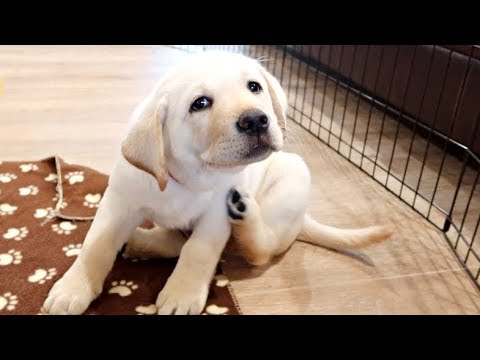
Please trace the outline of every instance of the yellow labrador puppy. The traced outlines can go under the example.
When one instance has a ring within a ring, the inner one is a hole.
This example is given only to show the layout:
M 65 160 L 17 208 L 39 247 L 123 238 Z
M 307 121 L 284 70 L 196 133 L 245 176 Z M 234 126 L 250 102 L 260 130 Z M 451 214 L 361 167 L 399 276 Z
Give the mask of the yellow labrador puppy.
M 266 264 L 271 257 L 284 252 L 297 239 L 337 249 L 361 247 L 385 239 L 391 234 L 384 226 L 353 230 L 342 230 L 319 224 L 306 213 L 310 190 L 310 173 L 304 161 L 297 155 L 281 151 L 286 123 L 287 98 L 278 81 L 256 61 L 242 55 L 216 51 L 194 54 L 166 75 L 134 112 L 131 125 L 121 147 L 121 153 L 110 177 L 109 184 L 84 243 L 83 249 L 71 267 L 52 288 L 44 304 L 44 310 L 52 314 L 82 314 L 100 293 L 105 279 L 112 267 L 118 251 L 128 242 L 126 253 L 130 255 L 146 254 L 179 258 L 176 267 L 156 301 L 159 314 L 200 314 L 206 302 L 210 280 L 229 238 L 250 264 Z M 147 217 L 158 226 L 150 231 L 136 228 Z

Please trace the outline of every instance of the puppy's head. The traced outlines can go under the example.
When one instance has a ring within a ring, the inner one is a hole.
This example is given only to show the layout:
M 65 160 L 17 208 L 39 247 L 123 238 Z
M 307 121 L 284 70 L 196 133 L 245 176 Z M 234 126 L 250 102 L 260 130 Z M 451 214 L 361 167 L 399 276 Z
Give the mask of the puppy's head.
M 278 81 L 256 61 L 242 55 L 217 51 L 210 51 L 193 55 L 169 73 L 136 111 L 132 128 L 122 145 L 122 152 L 126 159 L 135 166 L 154 175 L 157 179 L 163 191 L 165 187 L 168 173 L 166 167 L 165 156 L 187 164 L 200 164 L 205 168 L 215 169 L 220 171 L 250 164 L 264 159 L 270 155 L 272 151 L 278 151 L 282 148 L 286 125 L 287 98 Z

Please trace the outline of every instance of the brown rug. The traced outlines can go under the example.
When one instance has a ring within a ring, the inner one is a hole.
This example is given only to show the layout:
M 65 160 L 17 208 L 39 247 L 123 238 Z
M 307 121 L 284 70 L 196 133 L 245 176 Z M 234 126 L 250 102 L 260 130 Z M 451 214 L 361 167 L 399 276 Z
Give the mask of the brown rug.
M 41 161 L 33 162 L 0 162 L 0 314 L 41 314 L 41 307 L 53 283 L 59 279 L 75 260 L 90 225 L 107 184 L 108 176 L 89 168 L 66 163 L 56 156 Z M 154 259 L 150 260 L 124 259 L 119 255 L 111 272 L 105 282 L 103 292 L 90 306 L 85 314 L 119 314 L 146 315 L 155 313 L 155 300 L 175 266 L 177 259 Z M 226 314 L 237 315 L 241 313 L 228 281 L 219 266 L 215 277 L 211 285 L 208 301 L 202 314 Z

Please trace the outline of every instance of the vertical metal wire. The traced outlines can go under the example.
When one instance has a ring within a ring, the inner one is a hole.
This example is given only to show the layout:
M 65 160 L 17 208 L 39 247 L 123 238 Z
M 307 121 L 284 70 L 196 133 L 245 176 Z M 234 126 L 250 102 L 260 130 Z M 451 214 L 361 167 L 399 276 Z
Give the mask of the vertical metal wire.
M 304 112 L 306 96 L 308 84 L 309 75 L 310 73 L 310 69 L 308 64 L 306 64 L 306 74 L 304 90 L 303 95 L 303 99 L 301 107 L 301 111 L 300 124 L 304 125 L 303 124 L 303 118 L 305 117 Z M 311 44 L 308 53 L 308 61 L 311 61 L 312 53 L 313 46 Z
M 295 92 L 294 103 L 294 119 L 297 111 L 299 113 L 301 114 L 300 109 L 297 109 L 297 98 L 299 87 L 300 79 L 301 63 L 303 63 L 299 60 L 298 59 L 297 74 L 296 79 L 297 79 Z M 301 121 L 301 115 L 300 117 L 300 123 Z
M 317 138 L 320 138 L 320 134 L 322 127 L 322 122 L 324 110 L 325 99 L 327 95 L 327 88 L 329 77 L 330 70 L 331 66 L 331 59 L 332 49 L 333 49 L 332 45 L 329 45 L 329 49 L 327 65 L 327 71 L 325 75 L 325 79 L 323 92 L 321 110 L 320 109 L 319 126 L 317 136 Z
M 257 60 L 259 60 L 258 51 L 259 51 L 260 45 L 256 44 L 254 50 L 254 58 Z
M 463 163 L 461 173 L 455 192 L 448 218 L 448 221 L 451 221 L 459 192 L 462 185 L 463 180 L 466 170 L 468 162 L 470 155 L 468 151 L 465 151 Z M 470 194 L 458 233 L 454 248 L 457 248 L 461 232 L 462 234 L 464 224 L 467 216 L 469 212 L 471 201 L 475 192 L 475 189 L 479 178 L 480 170 L 479 168 L 474 182 Z M 474 143 L 475 138 L 480 126 L 480 111 L 476 118 L 476 123 L 469 144 L 470 148 Z M 472 237 L 472 245 L 474 238 L 476 237 Z M 479 218 L 480 221 L 480 215 Z
M 446 67 L 442 80 L 441 89 L 435 112 L 433 123 L 427 137 L 427 143 L 424 155 L 422 160 L 422 164 L 417 184 L 415 189 L 415 193 L 413 202 L 413 206 L 415 206 L 424 169 L 427 161 L 428 151 L 430 147 L 433 131 L 436 127 L 436 121 L 437 123 L 439 109 L 442 102 L 445 88 L 445 83 L 448 73 L 450 67 L 453 50 L 450 50 Z M 432 199 L 433 202 L 433 196 Z
M 436 47 L 437 46 L 433 45 L 431 54 L 429 59 L 429 63 L 426 76 L 426 80 L 425 87 L 422 93 L 421 99 L 418 111 L 416 115 L 415 119 L 419 119 L 423 109 L 424 103 L 428 89 L 428 87 L 430 80 L 431 70 L 433 62 Z M 403 176 L 401 182 L 400 195 L 402 194 L 403 188 L 405 185 L 406 175 L 408 170 L 409 164 L 412 155 L 413 146 L 418 126 L 418 121 L 414 121 L 413 126 L 413 132 L 409 146 L 406 164 L 404 170 Z
M 456 100 L 454 109 L 454 113 L 452 117 L 452 122 L 449 129 L 447 137 L 442 150 L 442 158 L 440 167 L 435 184 L 434 191 L 432 197 L 432 201 L 430 204 L 427 216 L 427 219 L 430 215 L 431 211 L 433 202 L 434 202 L 436 193 L 443 169 L 446 157 L 448 141 L 450 138 L 454 128 L 457 119 L 458 113 L 463 96 L 467 81 L 468 75 L 470 71 L 471 61 L 473 54 L 473 47 L 472 47 L 467 63 L 464 76 L 463 76 L 459 93 Z M 461 186 L 462 177 L 458 182 L 457 188 Z M 466 163 L 462 166 L 465 167 Z
M 266 48 L 267 48 L 266 57 L 266 63 L 265 61 L 266 66 L 265 67 L 270 71 L 272 71 L 272 67 L 271 50 L 271 46 L 267 45 Z
M 268 64 L 266 60 L 266 56 L 265 55 L 267 46 L 266 45 L 262 45 L 261 48 L 261 54 L 260 56 L 261 62 L 266 68 L 268 65 Z
M 339 137 L 339 141 L 337 150 L 339 152 L 342 139 L 342 136 L 344 127 L 345 117 L 347 109 L 348 101 L 348 97 L 351 91 L 352 76 L 353 70 L 355 63 L 356 57 L 357 45 L 354 45 L 354 48 L 352 58 L 352 64 L 351 64 L 349 73 L 348 77 L 349 81 L 348 80 L 347 86 L 344 105 L 344 109 L 342 117 L 340 134 Z
M 278 51 L 275 46 L 273 46 L 274 60 L 272 72 L 273 76 L 277 77 L 276 73 L 277 63 L 278 55 Z
M 383 62 L 384 52 L 384 48 L 382 45 L 380 48 L 380 56 L 379 63 L 375 79 L 374 89 L 373 90 L 371 99 L 366 129 L 365 136 L 364 140 L 360 165 L 361 169 L 363 165 L 363 161 L 365 157 L 365 153 L 370 126 L 373 108 L 375 100 L 375 95 L 377 91 L 377 88 L 379 77 L 380 72 L 382 68 Z
M 318 69 L 315 69 L 315 77 L 313 89 L 312 100 L 310 115 L 310 121 L 308 130 L 311 131 L 311 125 L 313 121 L 313 115 L 315 104 L 315 99 L 317 91 L 317 83 L 318 79 L 319 71 Z M 317 61 L 320 62 L 321 60 L 321 52 L 322 46 L 318 45 Z M 320 128 L 320 124 L 319 122 L 319 126 Z
M 411 62 L 410 63 L 407 77 L 407 81 L 405 89 L 403 96 L 402 103 L 400 107 L 400 111 L 397 117 L 397 121 L 394 142 L 388 166 L 386 184 L 388 184 L 388 181 L 391 174 L 391 169 L 395 152 L 398 137 L 400 126 L 400 122 L 402 115 L 403 117 L 407 97 L 407 93 L 410 87 L 411 77 L 416 57 L 417 51 L 417 45 L 415 45 L 414 48 Z
M 291 92 L 291 88 L 293 70 L 293 66 L 294 56 L 290 56 L 290 61 L 289 74 L 289 78 L 287 88 L 288 93 L 287 95 L 289 96 Z M 289 105 L 293 108 L 292 115 L 294 120 L 295 117 L 295 104 L 291 104 Z
M 336 104 L 336 100 L 338 85 L 339 82 L 337 78 L 335 81 L 334 97 L 333 98 L 332 110 L 330 122 L 330 127 L 329 125 L 327 144 L 331 146 L 330 143 L 330 136 L 332 132 L 332 127 L 334 120 L 334 116 Z M 340 49 L 340 53 L 339 66 L 338 73 L 341 73 L 342 62 L 343 58 L 344 45 L 341 45 Z
M 354 124 L 352 132 L 352 137 L 351 139 L 349 153 L 348 158 L 351 159 L 351 157 L 355 135 L 360 104 L 361 97 L 359 93 L 357 96 L 357 101 L 354 119 Z M 368 65 L 368 61 L 370 50 L 370 45 L 367 45 L 367 49 L 366 54 L 365 63 L 364 63 L 361 77 L 360 88 L 363 90 L 366 71 Z
M 460 238 L 464 227 L 465 221 L 470 209 L 471 202 L 473 198 L 477 184 L 479 179 L 480 171 L 477 171 L 477 174 L 468 200 L 467 203 L 462 221 L 460 227 L 458 231 L 456 242 L 454 247 L 457 248 L 458 246 L 459 240 Z M 478 225 L 480 222 L 480 216 L 479 216 L 476 227 L 471 240 L 468 246 L 469 246 L 465 259 L 465 263 L 467 262 L 470 252 L 472 251 L 472 247 L 475 239 L 477 228 L 478 230 Z
M 247 57 L 252 57 L 252 49 L 253 51 L 252 45 L 246 45 L 246 50 L 245 55 L 249 56 Z
M 281 70 L 281 74 L 280 81 L 283 86 L 283 79 L 285 63 L 286 53 L 287 55 L 286 48 L 284 47 L 282 47 L 282 59 Z
M 387 108 L 389 101 L 390 103 L 391 90 L 393 86 L 395 76 L 397 68 L 398 58 L 399 50 L 400 52 L 399 46 L 397 46 L 396 49 L 394 60 L 393 70 L 392 71 L 392 75 L 387 93 L 387 96 L 384 108 L 382 119 L 382 123 L 381 123 L 379 139 L 375 156 L 374 165 L 373 175 L 375 178 L 375 172 L 378 166 L 378 158 L 381 144 L 383 137 L 383 133 L 387 112 Z

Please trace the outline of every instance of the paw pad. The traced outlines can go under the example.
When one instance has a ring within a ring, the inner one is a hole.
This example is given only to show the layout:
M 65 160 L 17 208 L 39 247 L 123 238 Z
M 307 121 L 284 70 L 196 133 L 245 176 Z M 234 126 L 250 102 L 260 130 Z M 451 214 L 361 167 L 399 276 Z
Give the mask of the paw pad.
M 80 183 L 84 181 L 84 175 L 83 171 L 73 171 L 75 172 L 71 172 L 66 175 L 65 174 L 65 179 L 69 181 L 67 182 L 71 185 L 73 185 L 76 183 Z
M 21 164 L 19 167 L 22 172 L 24 172 L 24 173 L 38 170 L 39 168 L 36 164 L 28 163 L 26 164 Z
M 112 286 L 108 292 L 110 294 L 118 294 L 119 296 L 124 297 L 131 295 L 133 291 L 137 289 L 138 285 L 135 284 L 131 281 L 122 280 L 120 281 L 113 281 L 111 284 Z
M 19 193 L 20 196 L 37 195 L 39 191 L 38 187 L 37 187 L 33 185 L 30 185 L 26 187 L 22 187 L 18 189 Z
M 17 179 L 17 176 L 15 174 L 7 173 L 4 173 L 0 174 L 0 183 L 8 183 L 12 181 L 13 180 Z
M 98 194 L 88 194 L 84 197 L 85 201 L 83 203 L 84 206 L 91 208 L 97 208 L 99 207 L 99 203 L 101 199 L 101 194 L 97 193 Z
M 69 244 L 68 246 L 64 246 L 61 250 L 66 253 L 64 254 L 68 257 L 76 256 L 79 255 L 80 251 L 81 251 L 82 245 L 81 243 L 77 244 Z
M 52 182 L 56 183 L 58 178 L 57 174 L 51 173 L 46 177 L 43 179 L 48 182 Z
M 4 308 L 5 309 L 9 311 L 13 311 L 18 303 L 17 296 L 12 294 L 11 292 L 7 292 L 2 295 L 0 295 L 0 310 L 1 312 Z
M 5 253 L 0 254 L 0 266 L 6 266 L 12 264 L 17 265 L 21 263 L 22 259 L 22 255 L 20 251 L 17 251 L 13 249 L 12 249 Z
M 3 238 L 4 238 L 8 240 L 14 240 L 19 241 L 23 239 L 27 236 L 29 232 L 27 228 L 25 227 L 21 227 L 19 228 L 10 228 L 3 234 Z
M 42 284 L 49 280 L 51 280 L 57 273 L 56 269 L 55 268 L 45 269 L 39 268 L 41 269 L 36 269 L 34 273 L 28 277 L 28 281 L 32 283 L 37 283 Z
M 17 206 L 11 205 L 7 203 L 2 203 L 4 204 L 0 204 L 0 214 L 1 216 L 10 215 L 14 214 L 14 213 L 18 208 Z
M 58 224 L 52 224 L 51 227 L 53 231 L 59 234 L 69 235 L 69 234 L 77 228 L 77 225 L 76 225 L 69 221 L 63 221 Z
M 242 197 L 240 193 L 235 189 L 231 189 L 229 192 L 227 200 L 227 207 L 229 216 L 234 220 L 243 220 L 245 211 L 246 211 L 246 207 L 245 203 L 241 201 Z
M 53 219 L 56 215 L 55 210 L 51 207 L 47 207 L 49 208 L 44 208 L 36 209 L 36 210 L 33 216 L 38 219 L 45 218 L 48 220 L 49 220 Z

